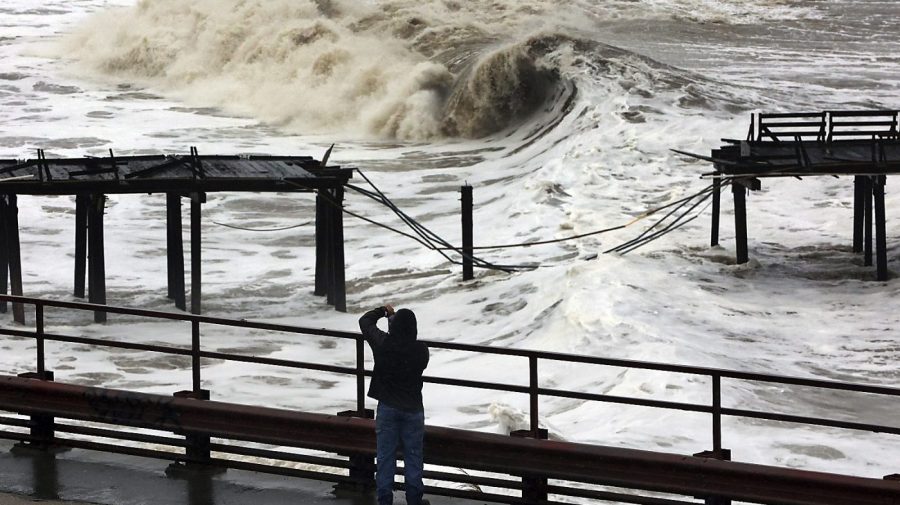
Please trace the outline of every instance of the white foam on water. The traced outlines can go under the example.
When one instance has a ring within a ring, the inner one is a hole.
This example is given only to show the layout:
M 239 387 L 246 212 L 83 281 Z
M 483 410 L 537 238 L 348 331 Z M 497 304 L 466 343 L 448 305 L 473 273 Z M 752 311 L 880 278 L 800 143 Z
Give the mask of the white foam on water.
M 663 1 L 629 2 L 492 2 L 476 12 L 461 2 L 141 2 L 61 2 L 32 13 L 31 2 L 20 0 L 2 6 L 10 36 L 0 42 L 0 157 L 29 157 L 41 146 L 52 156 L 185 152 L 193 144 L 203 153 L 321 154 L 335 140 L 334 163 L 358 166 L 399 206 L 453 243 L 459 240 L 458 186 L 474 185 L 476 245 L 504 244 L 564 237 L 629 222 L 648 210 L 691 194 L 708 184 L 697 176 L 710 167 L 669 152 L 672 147 L 705 154 L 724 137 L 743 138 L 750 111 L 875 106 L 896 109 L 898 60 L 889 55 L 895 39 L 873 49 L 834 34 L 842 43 L 764 45 L 760 39 L 772 26 L 831 37 L 832 12 L 814 2 Z M 479 270 L 475 281 L 461 282 L 459 268 L 413 241 L 345 217 L 349 314 L 337 314 L 313 294 L 314 237 L 311 225 L 283 232 L 257 233 L 216 226 L 213 221 L 265 229 L 307 222 L 314 216 L 310 195 L 211 194 L 203 212 L 204 305 L 209 314 L 355 331 L 358 313 L 388 300 L 417 311 L 423 338 L 897 386 L 897 282 L 878 283 L 850 250 L 852 188 L 847 178 L 767 183 L 749 198 L 750 265 L 734 266 L 731 198 L 723 198 L 722 248 L 708 248 L 708 214 L 627 256 L 596 254 L 634 237 L 654 221 L 644 220 L 613 233 L 558 244 L 478 253 L 496 264 L 541 264 L 537 270 L 509 275 Z M 892 437 L 819 428 L 796 429 L 728 418 L 723 433 L 737 460 L 879 477 L 889 473 L 900 444 Z M 541 420 L 557 438 L 688 454 L 711 448 L 709 418 L 701 415 L 560 399 L 542 399 Z M 111 196 L 106 211 L 108 296 L 111 304 L 166 309 L 164 196 Z M 355 383 L 350 377 L 214 361 L 203 367 L 204 386 L 219 400 L 332 413 L 354 407 Z M 51 343 L 47 362 L 59 380 L 169 394 L 190 385 L 189 362 L 144 353 Z M 70 300 L 74 217 L 71 197 L 21 197 L 20 215 L 26 294 Z M 548 387 L 683 402 L 709 403 L 711 384 L 703 377 L 596 366 L 541 363 L 540 381 Z M 428 423 L 499 432 L 521 427 L 529 400 L 523 395 L 426 385 Z M 888 405 L 737 381 L 723 382 L 727 406 L 890 423 Z M 204 341 L 210 348 L 270 357 L 353 366 L 353 343 L 281 334 L 204 328 Z M 109 325 L 90 325 L 90 315 L 63 313 L 50 320 L 52 331 L 184 346 L 190 337 L 188 326 L 111 318 Z M 525 359 L 433 350 L 429 374 L 527 385 Z M 15 374 L 32 368 L 34 347 L 29 340 L 3 340 L 2 370 Z M 403 225 L 384 208 L 348 191 L 347 209 L 395 226 Z M 861 75 L 858 82 L 828 79 L 825 63 Z M 852 10 L 874 6 L 850 0 L 836 3 Z M 888 192 L 887 209 L 898 208 L 898 197 Z M 677 28 L 709 35 L 699 42 Z M 615 33 L 645 26 L 639 37 Z M 900 228 L 889 219 L 888 237 L 897 236 Z

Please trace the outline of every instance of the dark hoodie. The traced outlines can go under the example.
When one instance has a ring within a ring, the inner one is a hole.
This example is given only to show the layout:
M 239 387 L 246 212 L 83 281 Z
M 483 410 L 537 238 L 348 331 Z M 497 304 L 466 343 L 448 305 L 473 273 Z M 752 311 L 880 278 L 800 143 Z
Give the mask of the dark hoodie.
M 360 330 L 371 347 L 374 357 L 373 375 L 368 392 L 368 396 L 396 409 L 412 412 L 424 411 L 422 396 L 422 374 L 429 361 L 429 351 L 425 344 L 417 341 L 417 327 L 415 314 L 407 309 L 399 309 L 389 320 L 389 332 L 384 332 L 377 327 L 377 321 L 382 317 L 387 317 L 387 311 L 383 306 L 365 313 L 359 320 Z

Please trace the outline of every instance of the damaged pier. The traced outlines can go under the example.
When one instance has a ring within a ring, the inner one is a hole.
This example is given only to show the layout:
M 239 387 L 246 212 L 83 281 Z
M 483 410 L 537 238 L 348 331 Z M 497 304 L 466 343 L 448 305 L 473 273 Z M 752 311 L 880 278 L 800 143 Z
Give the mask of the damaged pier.
M 0 160 L 0 271 L 0 294 L 23 295 L 21 249 L 19 241 L 18 195 L 72 195 L 75 200 L 75 238 L 74 297 L 85 298 L 85 286 L 90 303 L 106 304 L 104 244 L 104 211 L 107 194 L 166 193 L 168 295 L 179 309 L 187 310 L 182 222 L 182 200 L 190 201 L 191 283 L 190 311 L 195 314 L 201 313 L 202 256 L 201 209 L 209 192 L 316 192 L 316 247 L 315 294 L 327 297 L 328 303 L 340 311 L 346 311 L 342 205 L 345 185 L 352 176 L 352 170 L 331 166 L 307 156 L 201 156 L 192 147 L 189 155 L 115 157 L 110 149 L 110 158 L 47 159 L 41 149 L 36 160 Z M 14 319 L 24 323 L 24 312 L 19 304 L 13 304 Z M 96 311 L 96 322 L 106 321 L 106 312 Z M 8 310 L 4 301 L 0 306 L 0 313 Z
M 888 279 L 884 193 L 887 176 L 900 173 L 900 135 L 897 130 L 900 112 L 893 110 L 869 110 L 865 111 L 830 111 L 807 113 L 752 114 L 747 140 L 722 139 L 726 144 L 712 151 L 711 157 L 694 156 L 713 162 L 715 171 L 707 175 L 714 179 L 711 245 L 718 245 L 720 190 L 722 184 L 730 183 L 734 200 L 736 257 L 738 264 L 749 261 L 747 229 L 746 192 L 761 189 L 761 179 L 768 178 L 827 176 L 853 176 L 854 183 L 853 252 L 863 253 L 865 266 L 872 266 L 874 223 L 876 279 L 883 282 Z

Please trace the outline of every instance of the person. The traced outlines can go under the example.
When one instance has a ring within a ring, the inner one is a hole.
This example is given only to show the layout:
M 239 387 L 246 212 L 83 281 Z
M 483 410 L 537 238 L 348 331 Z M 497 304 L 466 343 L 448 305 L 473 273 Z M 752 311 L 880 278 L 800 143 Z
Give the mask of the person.
M 359 320 L 360 330 L 371 348 L 374 356 L 374 366 L 368 396 L 378 401 L 376 413 L 376 489 L 378 505 L 392 505 L 394 476 L 396 469 L 396 452 L 402 441 L 407 505 L 429 505 L 428 500 L 423 499 L 424 487 L 422 480 L 423 469 L 424 409 L 422 394 L 423 382 L 422 375 L 429 361 L 429 352 L 426 344 L 417 341 L 417 322 L 414 312 L 408 309 L 395 310 L 388 304 L 366 312 Z M 388 333 L 377 327 L 379 319 L 388 317 Z

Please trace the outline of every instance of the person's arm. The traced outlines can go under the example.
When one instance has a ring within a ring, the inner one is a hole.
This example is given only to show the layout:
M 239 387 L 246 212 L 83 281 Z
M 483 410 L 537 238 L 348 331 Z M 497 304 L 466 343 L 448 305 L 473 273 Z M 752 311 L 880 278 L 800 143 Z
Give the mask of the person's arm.
M 393 307 L 389 304 L 369 311 L 362 316 L 359 320 L 359 325 L 361 332 L 366 340 L 372 345 L 381 345 L 388 336 L 388 334 L 377 327 L 378 320 L 383 317 L 388 317 L 393 314 Z

